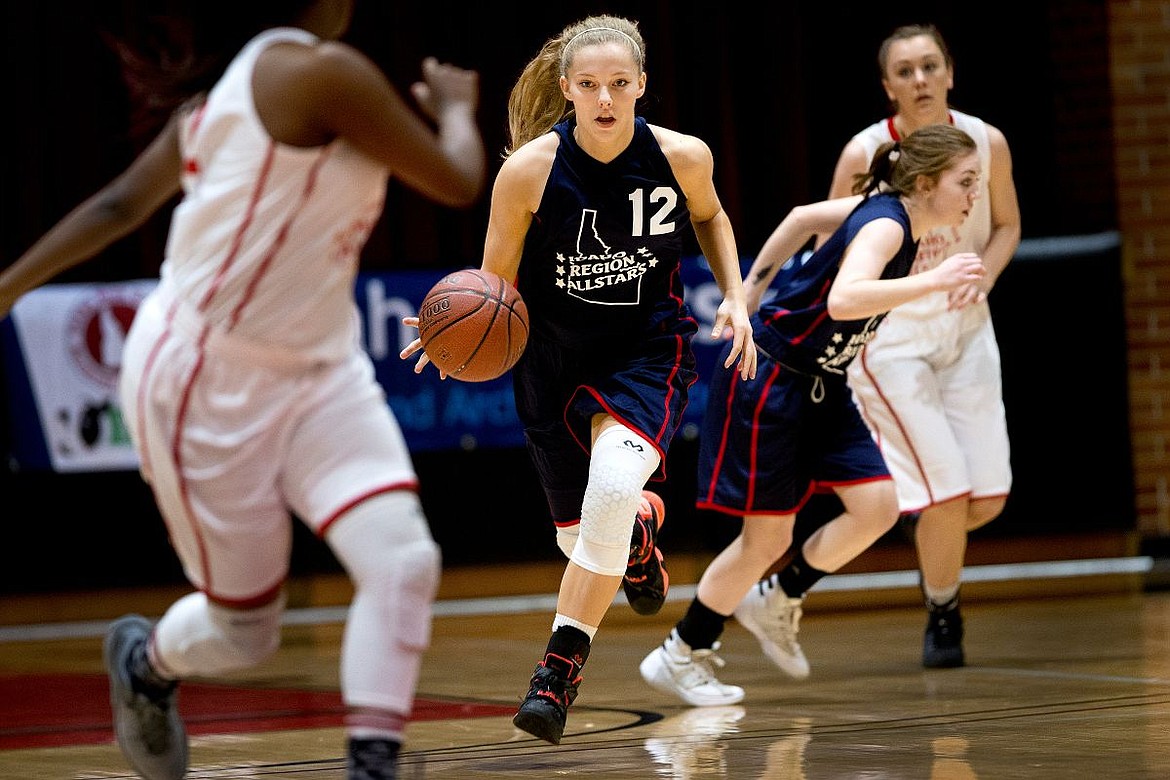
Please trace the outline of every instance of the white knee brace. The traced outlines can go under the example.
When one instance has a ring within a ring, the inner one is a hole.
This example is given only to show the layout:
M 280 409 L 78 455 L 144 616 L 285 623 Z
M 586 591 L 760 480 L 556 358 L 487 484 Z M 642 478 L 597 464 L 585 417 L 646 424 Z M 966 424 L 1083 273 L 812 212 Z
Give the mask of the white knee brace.
M 155 627 L 154 654 L 168 672 L 180 678 L 195 676 L 210 676 L 254 666 L 268 657 L 279 648 L 281 636 L 280 620 L 286 603 L 283 594 L 274 602 L 256 609 L 243 610 L 226 608 L 209 601 L 203 593 L 188 594 L 173 605 Z
M 397 639 L 412 647 L 425 647 L 429 639 L 431 607 L 441 572 L 441 553 L 431 534 L 416 494 L 406 491 L 394 491 L 365 501 L 335 523 L 328 537 L 328 541 L 353 581 L 358 598 L 368 596 L 381 602 Z
M 433 604 L 441 572 L 441 553 L 432 538 L 417 495 L 404 491 L 396 491 L 367 500 L 333 524 L 327 539 L 353 581 L 356 590 L 347 621 L 342 654 L 341 677 L 343 697 L 347 705 L 381 708 L 400 713 L 410 713 L 423 651 L 429 645 Z
M 625 426 L 618 425 L 608 428 L 599 436 L 592 449 L 588 483 L 583 501 L 579 534 L 570 559 L 581 567 L 598 574 L 613 576 L 624 575 L 627 566 L 633 522 L 639 507 L 643 487 L 658 467 L 660 458 L 656 450 L 642 437 Z
M 556 541 L 558 546 L 562 551 L 566 557 L 571 558 L 572 554 L 580 535 L 580 524 L 576 524 L 568 527 L 558 527 L 556 533 Z

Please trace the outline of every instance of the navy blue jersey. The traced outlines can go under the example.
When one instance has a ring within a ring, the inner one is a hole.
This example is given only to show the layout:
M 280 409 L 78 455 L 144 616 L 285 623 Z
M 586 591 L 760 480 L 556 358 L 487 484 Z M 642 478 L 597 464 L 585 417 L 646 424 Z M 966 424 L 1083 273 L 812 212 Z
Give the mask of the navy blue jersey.
M 753 321 L 754 336 L 758 346 L 772 358 L 789 368 L 808 374 L 844 377 L 846 367 L 873 336 L 885 313 L 861 320 L 838 321 L 831 318 L 827 310 L 828 293 L 836 277 L 846 249 L 864 225 L 879 218 L 895 219 L 904 229 L 903 242 L 896 255 L 888 262 L 881 275 L 883 279 L 899 278 L 908 275 L 917 250 L 917 244 L 912 237 L 909 217 L 897 195 L 882 192 L 863 200 L 826 242 L 801 265 L 785 272 L 775 295 L 763 302 Z
M 685 195 L 645 119 L 638 117 L 630 145 L 613 160 L 605 164 L 586 154 L 572 137 L 576 119 L 568 119 L 553 128 L 560 141 L 539 207 L 526 237 L 516 284 L 529 310 L 533 335 L 568 346 L 588 346 L 624 340 L 653 331 L 667 321 L 686 316 L 679 266 L 686 231 L 692 230 Z
M 862 320 L 834 321 L 827 312 L 827 297 L 847 247 L 864 225 L 878 218 L 893 218 L 904 228 L 903 242 L 880 276 L 884 279 L 906 277 L 917 252 L 907 212 L 896 195 L 879 194 L 862 201 L 822 246 L 802 263 L 783 270 L 774 284 L 777 294 L 763 303 L 753 321 L 754 337 L 761 351 L 756 378 L 746 382 L 733 372 L 716 372 L 711 381 L 700 440 L 697 507 L 736 516 L 759 514 L 795 514 L 815 492 L 869 481 L 890 479 L 889 471 L 875 442 L 853 401 L 843 370 L 874 333 L 885 314 Z M 721 360 L 729 354 L 725 345 Z
M 687 231 L 693 230 L 684 194 L 649 125 L 637 117 L 630 146 L 607 164 L 585 154 L 573 138 L 573 118 L 553 128 L 560 142 L 537 211 L 527 233 L 516 282 L 530 313 L 530 337 L 524 354 L 513 370 L 516 408 L 555 523 L 568 526 L 578 522 L 589 471 L 592 419 L 605 413 L 641 435 L 661 456 L 654 480 L 665 479 L 666 453 L 686 409 L 690 388 L 697 378 L 691 342 L 698 327 L 683 299 L 680 259 Z

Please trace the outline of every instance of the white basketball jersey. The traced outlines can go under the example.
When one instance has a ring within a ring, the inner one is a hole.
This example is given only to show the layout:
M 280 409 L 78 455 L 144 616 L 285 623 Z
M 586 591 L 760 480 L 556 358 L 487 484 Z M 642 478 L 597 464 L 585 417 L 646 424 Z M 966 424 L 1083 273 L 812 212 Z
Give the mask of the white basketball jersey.
M 953 254 L 966 251 L 981 254 L 989 240 L 991 232 L 991 214 L 988 187 L 991 153 L 986 126 L 982 120 L 952 109 L 950 115 L 954 126 L 966 132 L 975 141 L 980 162 L 981 172 L 978 197 L 967 219 L 958 227 L 937 228 L 920 239 L 918 252 L 911 274 L 931 269 Z M 854 138 L 866 151 L 868 159 L 872 159 L 880 145 L 902 139 L 896 132 L 890 117 L 861 130 Z M 946 309 L 947 293 L 935 292 L 899 306 L 898 311 L 905 313 L 915 312 L 923 316 Z
M 239 337 L 299 353 L 311 359 L 334 360 L 350 353 L 359 342 L 353 289 L 360 253 L 383 208 L 389 171 L 341 139 L 320 147 L 302 148 L 279 144 L 269 136 L 257 114 L 252 89 L 254 63 L 265 48 L 281 41 L 313 46 L 318 40 L 303 29 L 281 28 L 263 32 L 244 47 L 209 94 L 205 104 L 183 119 L 181 130 L 184 198 L 174 213 L 159 286 L 170 299 L 194 308 L 206 323 Z

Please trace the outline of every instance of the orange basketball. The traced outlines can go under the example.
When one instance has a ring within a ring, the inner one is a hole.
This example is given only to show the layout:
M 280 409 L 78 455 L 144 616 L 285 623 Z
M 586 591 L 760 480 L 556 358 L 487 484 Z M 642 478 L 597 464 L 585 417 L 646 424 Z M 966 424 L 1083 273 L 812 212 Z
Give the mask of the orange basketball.
M 422 346 L 430 361 L 450 377 L 469 382 L 487 381 L 500 377 L 514 366 L 521 356 L 527 343 L 529 328 L 527 308 L 518 291 L 500 276 L 480 269 L 465 269 L 448 274 L 431 288 L 420 305 L 418 327 Z

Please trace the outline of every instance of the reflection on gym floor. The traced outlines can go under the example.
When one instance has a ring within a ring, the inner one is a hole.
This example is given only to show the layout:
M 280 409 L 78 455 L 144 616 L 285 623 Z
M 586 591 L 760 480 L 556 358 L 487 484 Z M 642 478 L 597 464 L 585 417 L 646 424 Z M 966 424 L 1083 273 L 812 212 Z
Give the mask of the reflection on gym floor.
M 599 634 L 561 746 L 547 745 L 510 725 L 550 618 L 547 610 L 438 616 L 401 767 L 402 778 L 693 778 L 736 780 L 835 780 L 839 778 L 919 778 L 929 780 L 1092 777 L 1139 780 L 1170 777 L 1170 591 L 988 601 L 966 604 L 968 666 L 951 670 L 924 670 L 920 665 L 922 609 L 904 606 L 806 612 L 800 638 L 814 671 L 800 683 L 784 677 L 763 657 L 753 637 L 733 622 L 723 637 L 721 678 L 748 691 L 741 705 L 693 709 L 644 685 L 637 665 L 682 613 L 686 603 L 672 600 L 652 619 L 615 606 Z M 334 612 L 287 623 L 285 644 L 272 661 L 237 681 L 184 684 L 181 705 L 192 735 L 192 778 L 325 779 L 343 773 L 341 715 L 336 676 L 341 627 Z M 113 743 L 100 656 L 100 621 L 73 625 L 77 637 L 39 638 L 35 629 L 0 633 L 0 776 L 17 780 L 133 778 Z

